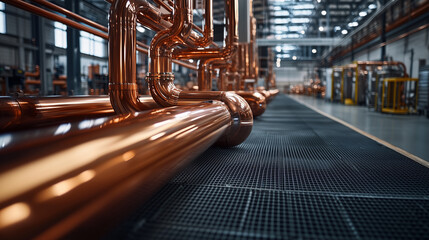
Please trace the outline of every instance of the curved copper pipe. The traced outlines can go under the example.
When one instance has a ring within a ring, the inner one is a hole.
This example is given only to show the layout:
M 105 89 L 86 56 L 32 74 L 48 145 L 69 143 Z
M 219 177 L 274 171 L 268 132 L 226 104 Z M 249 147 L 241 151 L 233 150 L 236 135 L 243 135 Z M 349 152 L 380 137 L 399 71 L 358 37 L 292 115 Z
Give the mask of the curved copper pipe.
M 110 103 L 110 98 L 107 96 L 84 96 L 58 97 L 20 97 L 16 98 L 8 97 L 0 97 L 0 112 L 2 112 L 0 119 L 0 131 L 18 130 L 43 126 L 84 119 L 109 116 L 114 115 L 114 111 Z M 151 109 L 160 108 L 158 104 L 156 104 L 151 96 L 140 96 L 139 100 L 147 110 Z
M 85 122 L 78 122 L 71 124 L 65 124 L 39 132 L 41 136 L 18 142 L 14 139 L 23 139 L 19 135 L 30 136 L 27 132 L 22 133 L 1 135 L 2 139 L 9 139 L 0 146 L 0 157 L 3 161 L 0 167 L 0 236 L 5 239 L 98 239 L 106 230 L 139 205 L 161 186 L 179 169 L 190 160 L 207 149 L 227 130 L 230 119 L 229 109 L 223 103 L 203 103 L 196 105 L 159 109 L 142 113 L 103 118 L 92 126 Z
M 256 92 L 242 91 L 236 91 L 233 93 L 237 94 L 245 99 L 248 104 L 249 104 L 252 111 L 254 117 L 260 116 L 261 115 L 265 112 L 266 108 L 266 100 L 264 96 L 260 93 Z
M 253 119 L 251 109 L 244 99 L 231 93 L 225 92 L 203 91 L 195 92 L 178 90 L 174 84 L 174 76 L 171 72 L 171 66 L 172 50 L 175 45 L 184 43 L 183 39 L 186 39 L 189 34 L 190 28 L 192 21 L 192 13 L 190 8 L 191 4 L 190 0 L 181 0 L 176 7 L 177 14 L 174 17 L 174 23 L 171 29 L 158 32 L 152 40 L 150 48 L 150 64 L 147 78 L 152 95 L 156 102 L 163 106 L 171 106 L 184 104 L 188 101 L 195 101 L 218 100 L 224 102 L 230 110 L 231 116 L 231 124 L 226 133 L 218 142 L 219 145 L 231 147 L 237 145 L 244 141 L 250 133 L 253 123 Z M 200 67 L 200 71 L 202 64 L 205 68 L 210 61 L 214 61 L 228 56 L 233 48 L 232 44 L 223 49 L 209 50 L 202 50 L 202 52 L 213 51 L 213 58 L 201 60 Z M 231 15 L 229 15 L 230 24 L 237 18 L 236 13 L 236 2 L 227 1 Z M 237 33 L 233 31 L 228 33 L 233 36 Z M 237 26 L 230 26 L 231 29 Z

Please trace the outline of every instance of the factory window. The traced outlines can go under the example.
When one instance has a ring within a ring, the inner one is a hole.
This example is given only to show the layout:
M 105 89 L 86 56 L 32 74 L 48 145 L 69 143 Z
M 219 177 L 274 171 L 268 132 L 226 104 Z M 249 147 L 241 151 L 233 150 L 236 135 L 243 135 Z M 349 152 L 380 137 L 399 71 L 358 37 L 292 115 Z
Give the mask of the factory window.
M 4 12 L 5 8 L 5 3 L 0 2 L 0 33 L 6 33 L 6 16 Z
M 104 40 L 102 38 L 86 32 L 81 31 L 80 44 L 80 46 L 81 52 L 87 54 L 99 57 L 105 57 L 106 53 L 104 44 Z
M 67 48 L 67 34 L 66 29 L 67 31 L 67 27 L 66 25 L 59 22 L 54 22 L 54 26 L 55 28 L 54 32 L 55 36 L 55 46 L 58 47 L 63 48 Z

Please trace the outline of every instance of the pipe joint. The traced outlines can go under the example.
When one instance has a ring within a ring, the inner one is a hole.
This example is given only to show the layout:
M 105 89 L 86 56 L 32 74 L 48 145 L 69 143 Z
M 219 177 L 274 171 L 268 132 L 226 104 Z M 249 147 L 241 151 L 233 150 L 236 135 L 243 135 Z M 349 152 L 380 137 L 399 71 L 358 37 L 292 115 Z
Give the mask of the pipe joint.
M 156 102 L 160 105 L 164 107 L 174 106 L 178 104 L 179 97 L 181 90 L 176 88 L 174 85 L 174 74 L 170 72 L 169 73 L 165 73 L 153 74 L 149 73 L 146 78 L 149 85 L 150 91 L 152 96 Z

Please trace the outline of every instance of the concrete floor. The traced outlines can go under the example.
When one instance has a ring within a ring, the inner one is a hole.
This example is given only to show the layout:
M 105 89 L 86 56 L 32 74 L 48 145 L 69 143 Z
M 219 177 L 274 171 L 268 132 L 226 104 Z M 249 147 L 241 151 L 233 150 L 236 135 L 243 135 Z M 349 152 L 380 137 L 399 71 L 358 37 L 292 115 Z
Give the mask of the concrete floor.
M 423 116 L 413 115 L 400 115 L 384 114 L 370 110 L 366 107 L 360 106 L 348 106 L 338 103 L 332 103 L 321 99 L 317 99 L 313 97 L 298 95 L 287 95 L 297 101 L 314 107 L 327 114 L 342 120 L 361 130 L 387 142 L 429 162 L 429 119 Z

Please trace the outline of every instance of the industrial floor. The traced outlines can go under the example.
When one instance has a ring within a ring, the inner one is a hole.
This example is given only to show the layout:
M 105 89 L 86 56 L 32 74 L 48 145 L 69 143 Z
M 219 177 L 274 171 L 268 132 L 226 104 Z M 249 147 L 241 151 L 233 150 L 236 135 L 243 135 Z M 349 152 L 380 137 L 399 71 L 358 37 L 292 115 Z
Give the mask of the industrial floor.
M 255 120 L 253 131 L 249 138 L 238 147 L 229 149 L 213 147 L 209 149 L 178 174 L 151 199 L 108 234 L 107 239 L 429 239 L 429 169 L 418 163 L 304 106 L 287 96 L 279 95 L 269 106 L 265 114 Z
M 323 112 L 342 120 L 374 136 L 387 142 L 408 152 L 429 162 L 429 119 L 422 115 L 402 115 L 384 114 L 371 110 L 364 106 L 348 106 L 338 103 L 332 103 L 321 99 L 317 99 L 313 97 L 300 95 L 288 95 L 293 99 L 316 108 Z

